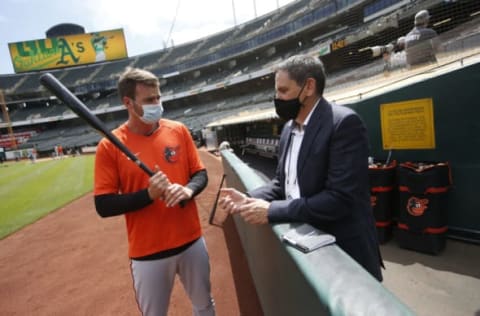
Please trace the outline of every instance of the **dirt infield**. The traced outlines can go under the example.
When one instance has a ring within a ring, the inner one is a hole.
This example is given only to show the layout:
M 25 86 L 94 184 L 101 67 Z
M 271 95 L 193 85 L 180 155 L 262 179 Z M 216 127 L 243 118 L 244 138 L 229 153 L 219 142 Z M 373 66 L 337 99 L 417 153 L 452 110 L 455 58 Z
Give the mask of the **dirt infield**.
M 127 254 L 127 241 L 124 221 L 123 217 L 103 219 L 96 214 L 93 203 L 93 197 L 90 193 L 0 241 L 0 315 L 140 315 L 135 299 Z M 222 169 L 220 159 L 202 150 L 201 157 L 209 172 L 209 186 L 197 198 L 202 224 L 211 260 L 213 293 L 217 308 L 217 315 L 261 315 L 260 308 L 246 268 L 245 258 L 238 253 L 238 240 L 224 229 L 208 225 L 208 217 L 221 179 Z M 169 315 L 191 315 L 190 303 L 177 279 L 172 295 Z

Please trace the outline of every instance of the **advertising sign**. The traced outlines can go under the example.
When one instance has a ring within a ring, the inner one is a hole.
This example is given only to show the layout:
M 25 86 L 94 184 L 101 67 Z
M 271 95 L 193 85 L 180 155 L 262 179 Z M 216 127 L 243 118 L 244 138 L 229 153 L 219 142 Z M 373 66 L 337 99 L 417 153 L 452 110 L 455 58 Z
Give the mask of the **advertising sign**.
M 127 54 L 126 44 L 124 34 L 122 29 L 80 34 L 26 41 L 8 44 L 13 66 L 16 73 L 42 70 L 67 67 L 126 58 Z

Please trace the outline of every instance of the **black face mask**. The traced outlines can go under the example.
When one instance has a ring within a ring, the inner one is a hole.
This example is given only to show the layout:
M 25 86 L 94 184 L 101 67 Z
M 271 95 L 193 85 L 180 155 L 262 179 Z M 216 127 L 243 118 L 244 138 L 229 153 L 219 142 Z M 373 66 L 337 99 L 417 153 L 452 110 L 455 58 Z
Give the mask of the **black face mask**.
M 305 87 L 305 83 L 301 89 L 297 97 L 293 99 L 285 100 L 274 98 L 274 103 L 276 112 L 279 117 L 287 121 L 291 120 L 296 118 L 299 112 L 302 105 L 302 104 L 299 99 L 300 95 Z

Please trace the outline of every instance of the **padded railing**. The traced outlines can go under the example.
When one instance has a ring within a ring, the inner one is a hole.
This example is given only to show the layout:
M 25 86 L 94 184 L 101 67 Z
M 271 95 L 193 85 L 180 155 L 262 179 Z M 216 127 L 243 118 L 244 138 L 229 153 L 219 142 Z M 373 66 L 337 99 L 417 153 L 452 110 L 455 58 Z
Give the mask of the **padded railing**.
M 401 302 L 390 292 L 337 246 L 333 245 L 305 254 L 281 242 L 280 236 L 296 223 L 289 223 L 270 225 L 251 225 L 246 223 L 237 214 L 233 218 L 243 248 L 236 251 L 244 251 L 264 315 L 303 315 L 363 315 L 367 316 L 378 315 L 415 315 L 412 310 Z M 265 183 L 265 180 L 230 151 L 224 149 L 221 153 L 227 185 L 243 191 L 251 190 Z

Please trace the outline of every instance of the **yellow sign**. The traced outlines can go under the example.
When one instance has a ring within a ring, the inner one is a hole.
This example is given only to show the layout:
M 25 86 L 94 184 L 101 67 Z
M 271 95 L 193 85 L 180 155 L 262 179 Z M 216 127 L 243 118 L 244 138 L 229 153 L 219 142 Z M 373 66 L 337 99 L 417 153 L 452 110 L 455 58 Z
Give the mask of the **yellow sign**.
M 435 134 L 433 112 L 433 100 L 429 98 L 427 99 L 418 99 L 409 101 L 385 104 L 381 104 L 380 108 L 383 149 L 387 150 L 392 149 L 435 149 Z
M 127 57 L 127 52 L 124 34 L 122 29 L 57 37 L 13 43 L 8 43 L 14 69 L 16 73 L 23 72 L 66 67 L 125 58 Z

